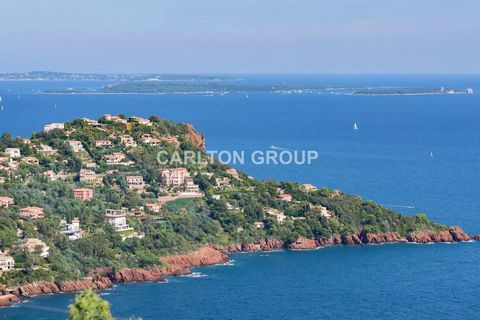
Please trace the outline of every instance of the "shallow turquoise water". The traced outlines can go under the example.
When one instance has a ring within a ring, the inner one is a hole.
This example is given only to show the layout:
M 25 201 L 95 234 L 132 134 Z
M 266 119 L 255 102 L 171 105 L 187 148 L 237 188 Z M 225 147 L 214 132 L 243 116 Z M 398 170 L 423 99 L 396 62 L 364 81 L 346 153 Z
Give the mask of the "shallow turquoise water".
M 121 113 L 148 116 L 152 114 L 177 121 L 191 122 L 206 135 L 208 150 L 268 150 L 271 145 L 294 149 L 317 149 L 321 157 L 310 166 L 256 166 L 250 163 L 238 167 L 256 177 L 298 181 L 340 188 L 395 208 L 406 214 L 425 212 L 438 222 L 459 225 L 469 232 L 480 232 L 480 96 L 413 96 L 363 97 L 310 94 L 292 95 L 266 94 L 234 94 L 223 96 L 185 95 L 38 95 L 29 93 L 39 83 L 0 83 L 0 90 L 4 103 L 4 110 L 0 112 L 0 131 L 9 131 L 16 135 L 29 135 L 31 131 L 40 130 L 44 123 L 68 120 L 82 116 L 96 118 L 106 113 Z M 479 243 L 415 246 L 414 245 L 370 246 L 359 248 L 331 248 L 315 251 L 235 255 L 235 266 L 222 266 L 198 270 L 208 277 L 171 279 L 168 284 L 137 284 L 117 287 L 104 296 L 112 302 L 112 309 L 117 316 L 126 317 L 136 314 L 147 319 L 170 318 L 226 319 L 268 319 L 296 318 L 355 319 L 362 317 L 377 319 L 431 318 L 440 319 L 463 317 L 469 319 L 479 314 L 474 291 L 478 288 Z M 63 319 L 66 315 L 55 312 L 64 309 L 73 295 L 57 295 L 37 298 L 9 309 L 0 310 L 0 317 Z M 427 77 L 347 78 L 351 82 L 394 85 L 472 87 L 477 90 L 480 77 Z M 73 86 L 70 84 L 42 83 L 43 87 Z M 352 131 L 354 121 L 361 129 Z

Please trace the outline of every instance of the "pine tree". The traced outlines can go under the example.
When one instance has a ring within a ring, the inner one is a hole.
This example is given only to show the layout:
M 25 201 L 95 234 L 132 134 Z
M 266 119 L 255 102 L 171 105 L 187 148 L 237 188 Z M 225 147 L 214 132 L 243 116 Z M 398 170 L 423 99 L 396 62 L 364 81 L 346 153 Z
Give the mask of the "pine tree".
M 77 295 L 74 303 L 69 306 L 69 320 L 114 320 L 110 312 L 110 307 L 108 302 L 104 300 L 98 295 L 90 288 Z

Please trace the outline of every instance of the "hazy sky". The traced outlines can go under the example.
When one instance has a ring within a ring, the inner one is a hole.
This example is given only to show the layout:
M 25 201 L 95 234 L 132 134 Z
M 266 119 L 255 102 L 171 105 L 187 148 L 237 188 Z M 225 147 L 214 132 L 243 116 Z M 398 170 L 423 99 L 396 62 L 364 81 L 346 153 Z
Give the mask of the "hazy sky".
M 180 73 L 456 73 L 480 73 L 480 0 L 0 0 L 0 72 L 43 70 L 80 72 L 157 72 Z

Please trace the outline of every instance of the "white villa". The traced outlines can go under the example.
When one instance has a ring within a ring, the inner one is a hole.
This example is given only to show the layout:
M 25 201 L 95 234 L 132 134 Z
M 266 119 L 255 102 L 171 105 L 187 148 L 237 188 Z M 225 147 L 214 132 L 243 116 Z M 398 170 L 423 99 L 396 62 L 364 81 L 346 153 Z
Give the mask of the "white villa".
M 111 209 L 107 209 L 105 215 L 106 218 L 109 224 L 113 226 L 113 228 L 118 232 L 123 231 L 127 231 L 134 230 L 128 224 L 126 218 L 126 212 L 124 209 L 118 210 Z
M 78 218 L 74 218 L 70 224 L 68 223 L 66 219 L 62 219 L 60 223 L 60 224 L 62 228 L 62 233 L 66 235 L 67 236 L 69 240 L 76 240 L 82 238 L 82 232 L 80 226 L 80 221 Z

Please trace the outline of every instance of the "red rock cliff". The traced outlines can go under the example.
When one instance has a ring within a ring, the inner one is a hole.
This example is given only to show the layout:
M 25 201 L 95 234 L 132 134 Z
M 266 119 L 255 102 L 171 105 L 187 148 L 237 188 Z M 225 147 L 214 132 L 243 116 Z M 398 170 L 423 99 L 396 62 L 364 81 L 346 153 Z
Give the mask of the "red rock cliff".
M 192 143 L 193 144 L 202 149 L 205 149 L 205 139 L 204 135 L 199 133 L 195 130 L 191 124 L 187 124 L 185 125 L 186 129 L 185 140 Z

